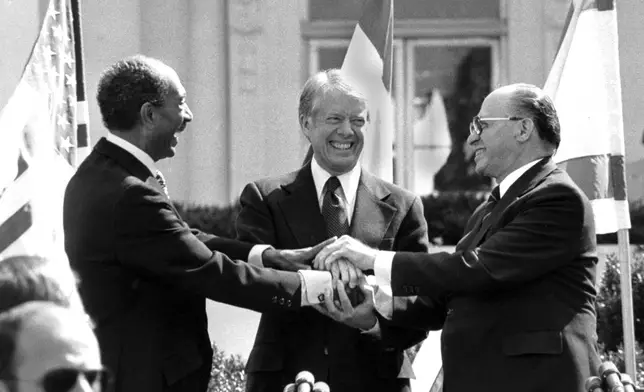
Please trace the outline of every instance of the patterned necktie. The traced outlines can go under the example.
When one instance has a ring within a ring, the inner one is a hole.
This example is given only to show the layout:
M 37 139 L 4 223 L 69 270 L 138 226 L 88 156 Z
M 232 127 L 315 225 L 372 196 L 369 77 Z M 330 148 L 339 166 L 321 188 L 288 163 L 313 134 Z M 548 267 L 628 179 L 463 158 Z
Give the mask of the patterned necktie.
M 322 214 L 326 223 L 327 231 L 327 235 L 330 237 L 348 234 L 349 228 L 347 214 L 342 202 L 336 191 L 340 187 L 340 183 L 337 177 L 333 176 L 328 179 L 325 186 L 326 190 L 323 201 L 322 210 Z
M 160 171 L 157 170 L 156 173 L 155 177 L 157 181 L 158 181 L 167 197 L 169 198 L 169 194 L 165 180 L 165 179 Z
M 456 249 L 458 251 L 468 249 L 472 246 L 476 247 L 478 243 L 483 237 L 479 232 L 483 226 L 485 222 L 490 216 L 493 210 L 500 198 L 500 193 L 498 185 L 492 192 L 484 205 L 477 221 L 472 228 L 458 243 Z
M 500 191 L 499 186 L 498 186 L 493 189 L 493 190 L 489 196 L 489 197 L 484 208 L 483 218 L 481 221 L 481 225 L 488 219 L 491 214 L 492 211 L 500 199 Z

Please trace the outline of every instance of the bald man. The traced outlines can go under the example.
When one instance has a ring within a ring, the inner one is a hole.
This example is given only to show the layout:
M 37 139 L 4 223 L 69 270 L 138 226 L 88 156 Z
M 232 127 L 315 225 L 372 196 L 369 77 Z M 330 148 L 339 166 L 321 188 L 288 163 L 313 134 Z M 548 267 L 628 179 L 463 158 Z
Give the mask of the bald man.
M 499 185 L 492 193 L 490 200 L 479 207 L 467 223 L 465 235 L 457 245 L 455 253 L 422 253 L 377 251 L 349 237 L 343 237 L 320 252 L 317 258 L 328 264 L 343 256 L 363 270 L 374 269 L 379 285 L 390 284 L 394 296 L 420 295 L 428 304 L 424 311 L 393 313 L 394 321 L 442 328 L 442 349 L 445 392 L 486 391 L 584 391 L 584 380 L 597 370 L 599 362 L 596 346 L 595 281 L 597 258 L 593 212 L 587 198 L 566 173 L 557 167 L 552 158 L 560 142 L 560 126 L 552 100 L 534 85 L 516 84 L 497 89 L 486 97 L 478 115 L 472 120 L 468 142 L 474 150 L 477 172 L 496 179 Z
M 22 304 L 0 315 L 0 392 L 24 392 L 41 391 L 50 392 L 103 391 L 107 385 L 108 377 L 102 366 L 98 342 L 92 331 L 85 315 L 81 312 L 48 302 L 33 301 Z

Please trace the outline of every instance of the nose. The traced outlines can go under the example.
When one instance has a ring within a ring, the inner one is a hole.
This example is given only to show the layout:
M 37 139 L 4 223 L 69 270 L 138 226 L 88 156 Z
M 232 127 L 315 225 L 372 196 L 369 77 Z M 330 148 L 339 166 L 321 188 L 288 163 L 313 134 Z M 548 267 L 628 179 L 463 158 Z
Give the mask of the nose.
M 480 136 L 473 132 L 470 132 L 467 139 L 467 144 L 472 145 L 473 145 L 478 141 L 480 140 Z
M 190 109 L 188 105 L 186 104 L 184 116 L 184 120 L 187 122 L 188 122 L 192 121 L 193 117 L 193 114 Z
M 87 378 L 81 375 L 82 376 L 79 376 L 76 383 L 72 389 L 71 388 L 70 392 L 93 392 L 94 390 L 92 386 L 87 379 Z
M 338 128 L 337 133 L 341 135 L 350 136 L 353 134 L 352 125 L 351 127 L 351 122 L 348 118 L 347 120 L 343 121 L 341 125 Z

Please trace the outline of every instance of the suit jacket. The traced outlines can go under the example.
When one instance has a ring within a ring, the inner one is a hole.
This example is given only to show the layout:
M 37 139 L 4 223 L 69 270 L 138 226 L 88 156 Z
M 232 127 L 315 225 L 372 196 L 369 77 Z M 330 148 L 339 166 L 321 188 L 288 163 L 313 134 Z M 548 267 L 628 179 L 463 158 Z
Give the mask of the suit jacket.
M 438 254 L 398 253 L 394 256 L 392 270 L 392 289 L 394 295 L 416 294 L 447 305 L 427 311 L 415 320 L 435 325 L 438 318 L 444 321 L 441 346 L 444 371 L 444 392 L 456 392 L 476 390 L 515 391 L 518 385 L 523 391 L 583 391 L 584 380 L 595 373 L 599 363 L 596 345 L 595 282 L 597 255 L 593 213 L 588 199 L 564 171 L 560 170 L 549 158 L 545 158 L 530 169 L 511 186 L 495 207 L 478 232 L 469 232 L 458 245 L 455 254 Z M 478 208 L 466 226 L 469 231 L 482 219 L 482 208 Z
M 71 265 L 80 277 L 80 292 L 86 310 L 94 320 L 104 362 L 116 375 L 116 391 L 150 391 L 177 390 L 205 392 L 212 359 L 205 309 L 205 298 L 259 311 L 295 308 L 300 306 L 300 282 L 298 274 L 259 268 L 230 258 L 246 260 L 252 245 L 190 230 L 147 168 L 131 154 L 102 138 L 73 176 L 67 187 L 64 202 L 64 220 L 65 248 Z
M 381 318 L 382 341 L 323 316 L 312 308 L 289 313 L 263 313 L 247 366 L 249 381 L 246 389 L 250 392 L 261 392 L 274 387 L 262 380 L 262 376 L 273 377 L 278 374 L 282 387 L 293 379 L 298 370 L 310 370 L 318 380 L 328 381 L 333 392 L 391 391 L 408 382 L 400 383 L 397 377 L 406 378 L 413 377 L 411 367 L 403 350 L 426 337 L 426 332 L 391 327 L 389 322 Z M 298 171 L 275 178 L 262 180 L 247 185 L 240 196 L 241 209 L 236 226 L 239 240 L 270 244 L 280 248 L 295 248 L 312 246 L 328 238 L 324 219 L 321 213 L 310 164 Z M 420 199 L 405 190 L 381 180 L 362 170 L 349 234 L 373 247 L 385 250 L 403 250 L 424 252 L 428 250 L 427 228 Z M 403 297 L 399 302 L 407 302 Z

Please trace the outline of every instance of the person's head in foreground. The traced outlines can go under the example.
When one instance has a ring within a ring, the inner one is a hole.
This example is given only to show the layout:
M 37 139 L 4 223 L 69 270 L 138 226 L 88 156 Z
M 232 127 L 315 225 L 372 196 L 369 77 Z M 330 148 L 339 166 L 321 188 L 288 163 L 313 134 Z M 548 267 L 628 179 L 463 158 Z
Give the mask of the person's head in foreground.
M 49 302 L 34 301 L 20 305 L 0 314 L 0 392 L 45 392 L 104 391 L 108 382 L 108 375 L 102 366 L 98 342 L 84 314 L 76 310 L 65 308 Z
M 140 55 L 118 61 L 103 72 L 98 85 L 97 98 L 104 124 L 109 131 L 125 139 L 145 152 L 155 161 L 175 156 L 179 134 L 185 130 L 193 115 L 186 101 L 186 92 L 176 72 L 169 66 L 159 60 Z
M 528 163 L 537 159 L 554 155 L 561 141 L 559 120 L 552 100 L 537 86 L 526 84 L 513 84 L 498 88 L 486 97 L 477 116 L 471 121 L 468 142 L 474 151 L 475 168 L 478 173 L 501 181 L 510 173 Z

